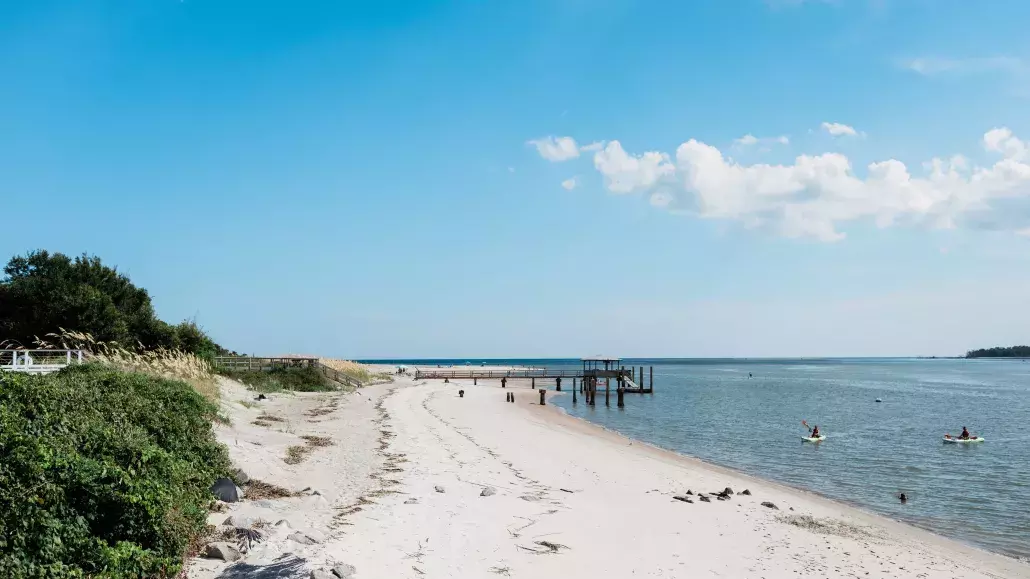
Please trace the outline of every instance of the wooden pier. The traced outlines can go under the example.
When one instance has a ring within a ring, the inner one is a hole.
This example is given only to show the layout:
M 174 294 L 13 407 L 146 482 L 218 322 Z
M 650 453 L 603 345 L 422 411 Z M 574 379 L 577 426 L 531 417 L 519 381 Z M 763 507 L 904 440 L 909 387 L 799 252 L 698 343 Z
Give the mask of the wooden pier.
M 587 405 L 595 405 L 597 393 L 603 388 L 606 406 L 610 406 L 611 392 L 616 393 L 618 407 L 624 407 L 623 394 L 653 394 L 653 366 L 648 369 L 647 385 L 645 388 L 645 367 L 627 367 L 620 365 L 620 358 L 593 357 L 581 359 L 582 369 L 560 369 L 538 368 L 502 370 L 479 369 L 472 367 L 463 369 L 445 368 L 415 368 L 415 379 L 473 380 L 474 385 L 480 379 L 501 380 L 502 387 L 506 387 L 507 379 L 530 379 L 532 388 L 536 389 L 536 380 L 555 380 L 555 391 L 562 391 L 562 381 L 572 379 L 573 404 L 578 402 L 578 394 L 582 394 Z

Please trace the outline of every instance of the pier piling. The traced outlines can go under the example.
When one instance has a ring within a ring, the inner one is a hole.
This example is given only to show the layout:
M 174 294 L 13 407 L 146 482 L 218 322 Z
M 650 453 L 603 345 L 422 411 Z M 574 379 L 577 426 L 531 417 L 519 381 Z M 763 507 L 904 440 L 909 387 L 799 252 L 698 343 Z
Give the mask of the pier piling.
M 532 389 L 547 392 L 547 382 L 537 388 L 536 379 L 554 380 L 555 391 L 562 392 L 563 386 L 568 387 L 567 380 L 572 378 L 573 403 L 578 404 L 582 395 L 585 405 L 596 406 L 600 379 L 604 381 L 605 406 L 610 407 L 612 390 L 616 392 L 616 403 L 619 408 L 625 407 L 625 393 L 653 393 L 654 383 L 654 367 L 623 365 L 620 359 L 596 356 L 582 359 L 582 370 L 563 368 L 515 368 L 504 370 L 474 369 L 424 370 L 416 367 L 415 373 L 416 379 L 441 379 L 445 383 L 470 379 L 477 387 L 479 378 L 500 380 L 501 388 L 507 388 L 508 379 L 530 379 Z M 514 403 L 514 393 L 506 397 L 507 402 Z
M 540 400 L 539 404 L 542 406 L 546 404 L 545 400 L 545 396 L 546 390 L 542 388 L 539 391 Z

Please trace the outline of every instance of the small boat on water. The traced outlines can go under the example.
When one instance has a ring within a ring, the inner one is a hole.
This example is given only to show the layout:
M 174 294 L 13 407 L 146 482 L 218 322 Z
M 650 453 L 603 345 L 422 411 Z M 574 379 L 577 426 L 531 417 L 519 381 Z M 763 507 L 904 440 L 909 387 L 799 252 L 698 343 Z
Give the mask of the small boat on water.
M 985 441 L 984 437 L 978 436 L 964 439 L 959 437 L 953 437 L 949 434 L 946 434 L 943 439 L 944 444 L 962 444 L 981 443 Z

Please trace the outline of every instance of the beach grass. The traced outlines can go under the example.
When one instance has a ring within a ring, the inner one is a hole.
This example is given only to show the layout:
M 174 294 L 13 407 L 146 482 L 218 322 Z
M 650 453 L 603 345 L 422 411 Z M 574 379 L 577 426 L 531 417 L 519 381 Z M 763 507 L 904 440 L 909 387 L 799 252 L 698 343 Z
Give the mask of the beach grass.
M 134 350 L 112 342 L 105 342 L 97 340 L 87 333 L 61 329 L 58 333 L 47 334 L 45 339 L 36 339 L 36 347 L 42 349 L 83 350 L 86 360 L 126 372 L 141 373 L 149 376 L 183 381 L 190 385 L 199 393 L 209 400 L 217 402 L 220 396 L 216 375 L 210 362 L 202 357 L 182 351 L 159 348 L 152 350 Z
M 313 367 L 279 367 L 268 370 L 253 370 L 218 368 L 217 373 L 242 383 L 252 390 L 261 393 L 275 393 L 284 391 L 303 392 L 325 392 L 338 390 L 339 386 Z

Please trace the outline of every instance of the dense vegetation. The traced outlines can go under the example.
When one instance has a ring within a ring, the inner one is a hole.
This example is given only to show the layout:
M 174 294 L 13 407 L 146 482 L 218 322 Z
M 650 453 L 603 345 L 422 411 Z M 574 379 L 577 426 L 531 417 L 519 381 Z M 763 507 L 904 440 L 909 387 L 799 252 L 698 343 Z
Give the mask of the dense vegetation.
M 171 577 L 177 573 L 190 542 L 204 527 L 211 482 L 230 471 L 226 449 L 216 442 L 210 422 L 218 409 L 185 383 L 92 364 L 69 368 L 47 377 L 0 373 L 0 578 L 96 578 Z
M 91 335 L 96 341 L 131 349 L 173 349 L 206 357 L 226 352 L 190 320 L 173 326 L 157 318 L 148 291 L 132 284 L 128 277 L 103 264 L 99 258 L 84 255 L 73 259 L 63 254 L 37 251 L 12 258 L 4 269 L 4 277 L 0 279 L 0 340 L 22 347 L 31 347 L 46 336 L 66 329 Z
M 231 378 L 247 386 L 254 391 L 265 393 L 287 390 L 299 392 L 317 392 L 338 390 L 340 386 L 327 378 L 320 372 L 312 367 L 279 367 L 268 370 L 233 370 L 222 368 L 218 369 L 218 373 Z
M 1013 346 L 1011 347 L 998 347 L 983 349 L 972 350 L 966 353 L 966 358 L 983 358 L 987 357 L 996 358 L 1030 358 L 1030 346 Z

